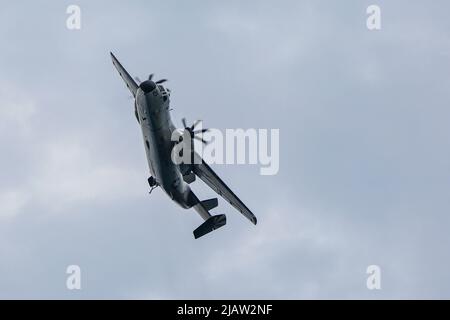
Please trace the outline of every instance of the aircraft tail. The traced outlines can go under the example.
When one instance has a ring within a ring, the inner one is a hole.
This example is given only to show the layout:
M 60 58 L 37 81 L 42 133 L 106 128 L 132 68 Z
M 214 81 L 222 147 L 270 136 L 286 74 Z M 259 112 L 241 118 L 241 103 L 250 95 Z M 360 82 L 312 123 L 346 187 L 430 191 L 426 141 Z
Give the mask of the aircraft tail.
M 193 232 L 195 239 L 197 239 L 221 227 L 225 225 L 226 223 L 226 218 L 225 214 L 221 214 L 219 215 L 215 215 L 210 217 Z
M 211 215 L 209 211 L 218 206 L 218 202 L 217 198 L 200 201 L 192 191 L 190 191 L 189 200 L 193 207 L 197 212 L 205 221 L 198 228 L 193 231 L 195 239 L 199 238 L 225 225 L 226 223 L 226 217 L 224 214 L 216 215 Z
M 130 91 L 133 95 L 135 98 L 138 87 L 138 85 L 125 69 L 117 59 L 111 51 L 110 55 L 111 54 L 112 61 L 117 70 Z

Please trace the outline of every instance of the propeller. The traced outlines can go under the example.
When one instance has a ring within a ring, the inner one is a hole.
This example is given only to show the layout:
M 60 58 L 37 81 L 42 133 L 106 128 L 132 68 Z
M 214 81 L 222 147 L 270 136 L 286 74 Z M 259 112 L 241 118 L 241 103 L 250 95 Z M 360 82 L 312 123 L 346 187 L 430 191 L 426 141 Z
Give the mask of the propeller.
M 195 130 L 195 127 L 202 121 L 200 120 L 195 121 L 190 127 L 187 124 L 186 118 L 182 118 L 182 122 L 184 129 L 188 131 L 192 140 L 193 139 L 200 141 L 204 144 L 206 145 L 208 142 L 204 140 L 201 136 L 198 136 L 198 134 L 202 134 L 208 132 L 209 130 L 210 129 L 205 129 Z
M 161 84 L 168 81 L 167 79 L 161 79 L 155 82 L 157 84 Z M 142 82 L 139 77 L 134 77 L 134 79 L 138 84 L 142 83 Z M 154 76 L 153 72 L 152 74 L 149 75 L 148 80 L 152 80 Z

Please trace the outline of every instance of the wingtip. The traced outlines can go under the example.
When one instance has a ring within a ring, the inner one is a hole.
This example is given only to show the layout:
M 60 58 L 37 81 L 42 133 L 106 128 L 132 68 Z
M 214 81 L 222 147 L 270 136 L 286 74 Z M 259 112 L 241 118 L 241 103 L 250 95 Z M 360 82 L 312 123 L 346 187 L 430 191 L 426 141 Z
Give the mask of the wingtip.
M 116 60 L 117 62 L 117 59 L 113 53 L 111 52 L 110 51 L 110 56 L 114 64 L 115 62 Z
M 255 225 L 257 225 L 257 218 L 255 217 L 252 218 L 252 223 Z

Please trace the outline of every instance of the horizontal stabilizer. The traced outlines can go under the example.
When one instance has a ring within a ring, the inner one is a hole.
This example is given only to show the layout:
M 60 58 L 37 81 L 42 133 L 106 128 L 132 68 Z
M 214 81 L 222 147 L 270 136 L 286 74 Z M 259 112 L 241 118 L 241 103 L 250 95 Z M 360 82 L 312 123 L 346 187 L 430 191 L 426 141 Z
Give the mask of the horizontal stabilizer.
M 193 231 L 195 239 L 197 239 L 221 227 L 225 225 L 226 223 L 226 218 L 225 214 L 220 214 L 222 215 L 216 215 L 209 218 L 195 230 Z
M 201 201 L 202 204 L 207 211 L 209 211 L 217 207 L 218 205 L 218 199 L 216 198 L 212 198 L 207 200 Z

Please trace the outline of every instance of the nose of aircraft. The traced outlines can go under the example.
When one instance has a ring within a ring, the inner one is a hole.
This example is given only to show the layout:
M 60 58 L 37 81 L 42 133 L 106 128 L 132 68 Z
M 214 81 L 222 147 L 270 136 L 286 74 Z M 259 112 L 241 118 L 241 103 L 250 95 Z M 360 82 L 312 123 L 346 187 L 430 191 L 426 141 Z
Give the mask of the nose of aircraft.
M 150 92 L 154 90 L 156 88 L 156 84 L 152 81 L 150 80 L 146 80 L 140 84 L 140 88 L 144 91 L 145 94 Z

